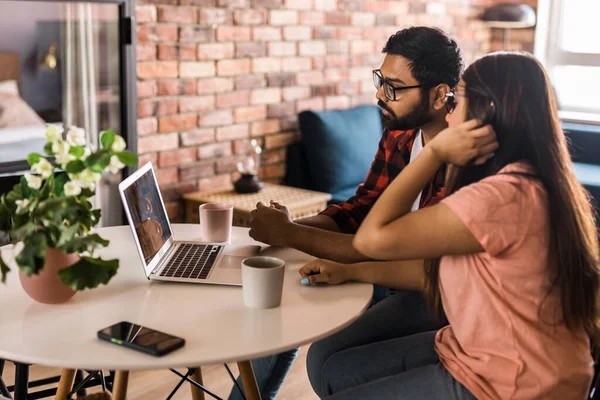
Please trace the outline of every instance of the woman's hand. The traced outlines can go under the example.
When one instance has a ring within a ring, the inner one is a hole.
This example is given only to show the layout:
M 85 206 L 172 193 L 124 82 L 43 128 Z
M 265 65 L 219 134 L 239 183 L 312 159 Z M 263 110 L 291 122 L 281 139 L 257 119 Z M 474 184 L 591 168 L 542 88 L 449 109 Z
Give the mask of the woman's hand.
M 300 269 L 299 272 L 303 279 L 302 279 L 301 283 L 307 285 L 318 283 L 339 284 L 352 279 L 351 274 L 351 266 L 342 264 L 327 260 L 317 259 L 307 264 Z
M 463 166 L 471 162 L 475 165 L 479 165 L 484 164 L 487 160 L 493 156 L 495 150 L 497 150 L 499 145 L 497 141 L 495 132 L 490 125 L 482 126 L 482 121 L 474 119 L 463 123 L 457 126 L 445 129 L 438 134 L 428 145 L 440 162 Z

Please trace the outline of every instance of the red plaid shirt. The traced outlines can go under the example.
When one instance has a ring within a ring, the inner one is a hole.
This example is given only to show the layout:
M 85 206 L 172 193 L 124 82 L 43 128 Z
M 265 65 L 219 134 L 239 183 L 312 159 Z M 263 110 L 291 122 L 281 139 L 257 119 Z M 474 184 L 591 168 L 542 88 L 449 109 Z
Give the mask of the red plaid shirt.
M 345 202 L 339 205 L 331 205 L 321 213 L 333 219 L 344 233 L 355 233 L 362 222 L 380 195 L 409 162 L 412 149 L 418 130 L 404 131 L 390 131 L 384 130 L 376 155 L 364 183 L 358 186 L 356 194 Z M 437 173 L 433 180 L 429 182 L 423 191 L 420 201 L 420 208 L 436 204 L 443 198 L 446 169 L 444 165 Z

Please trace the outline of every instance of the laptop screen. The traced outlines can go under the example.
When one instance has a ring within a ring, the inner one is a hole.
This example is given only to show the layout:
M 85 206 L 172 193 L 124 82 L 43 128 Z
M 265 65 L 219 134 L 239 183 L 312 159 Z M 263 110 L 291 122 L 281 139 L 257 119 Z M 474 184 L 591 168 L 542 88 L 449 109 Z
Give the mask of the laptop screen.
M 165 210 L 162 204 L 158 187 L 155 180 L 152 169 L 149 169 L 123 191 L 127 208 L 131 217 L 132 222 L 135 228 L 134 230 L 140 244 L 146 265 L 149 265 L 155 255 L 172 235 Z

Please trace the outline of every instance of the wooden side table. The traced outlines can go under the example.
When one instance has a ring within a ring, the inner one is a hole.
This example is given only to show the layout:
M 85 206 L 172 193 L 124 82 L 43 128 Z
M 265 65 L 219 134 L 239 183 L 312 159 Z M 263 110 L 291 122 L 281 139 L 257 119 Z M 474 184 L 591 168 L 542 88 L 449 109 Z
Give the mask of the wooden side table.
M 268 203 L 272 200 L 286 206 L 290 212 L 292 219 L 314 216 L 327 207 L 327 203 L 331 198 L 330 194 L 274 184 L 266 183 L 264 187 L 259 193 L 245 194 L 239 194 L 232 190 L 216 192 L 204 192 L 188 193 L 183 196 L 186 204 L 185 223 L 199 223 L 199 212 L 198 207 L 202 204 L 212 202 L 231 204 L 234 208 L 233 217 L 233 226 L 248 227 L 251 211 L 255 209 L 257 203 L 262 202 Z

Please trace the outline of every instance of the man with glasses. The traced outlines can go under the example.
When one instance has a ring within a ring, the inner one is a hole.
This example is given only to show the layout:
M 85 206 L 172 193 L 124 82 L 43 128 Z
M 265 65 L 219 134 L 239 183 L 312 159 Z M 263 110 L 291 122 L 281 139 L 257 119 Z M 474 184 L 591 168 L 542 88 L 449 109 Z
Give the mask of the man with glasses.
M 423 27 L 412 27 L 398 32 L 390 37 L 382 52 L 386 54 L 382 67 L 372 72 L 378 104 L 381 109 L 384 129 L 374 161 L 364 183 L 358 187 L 355 195 L 342 204 L 331 206 L 317 216 L 292 221 L 288 210 L 282 205 L 273 202 L 269 205 L 259 204 L 252 213 L 250 236 L 256 240 L 275 246 L 292 247 L 321 259 L 346 264 L 371 261 L 352 247 L 354 234 L 379 196 L 389 184 L 432 138 L 447 126 L 446 115 L 451 111 L 452 89 L 458 84 L 463 68 L 462 56 L 456 42 L 438 29 Z M 375 286 L 373 307 L 355 323 L 337 334 L 313 345 L 309 353 L 309 378 L 317 394 L 322 393 L 320 374 L 328 355 L 341 349 L 385 339 L 407 335 L 441 327 L 429 314 L 422 294 L 417 291 L 401 291 Z M 296 356 L 297 350 L 252 361 L 262 398 L 274 399 Z M 442 168 L 414 202 L 413 210 L 436 204 L 442 197 L 446 168 Z M 229 400 L 242 398 L 234 390 Z M 411 315 L 411 322 L 405 319 Z M 388 313 L 391 306 L 395 310 Z

